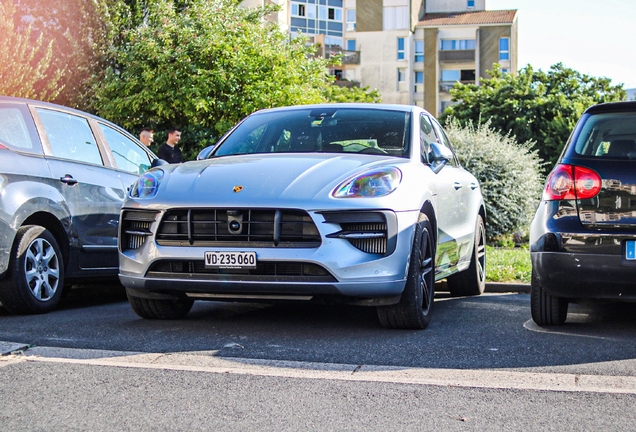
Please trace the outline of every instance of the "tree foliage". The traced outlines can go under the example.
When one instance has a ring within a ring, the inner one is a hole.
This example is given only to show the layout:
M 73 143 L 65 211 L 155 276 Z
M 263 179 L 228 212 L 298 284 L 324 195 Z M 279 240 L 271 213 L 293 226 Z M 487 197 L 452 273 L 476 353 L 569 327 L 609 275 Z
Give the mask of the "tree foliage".
M 13 50 L 13 45 L 5 37 L 20 37 L 27 46 L 30 40 L 33 47 L 42 45 L 48 48 L 47 55 L 42 57 L 50 62 L 43 78 L 33 79 L 39 72 L 35 69 L 30 76 L 26 71 L 23 76 L 33 83 L 34 97 L 53 101 L 65 105 L 86 109 L 90 96 L 90 80 L 105 69 L 109 45 L 113 44 L 114 31 L 121 26 L 120 20 L 124 11 L 120 0 L 62 0 L 58 1 L 20 0 L 16 7 L 15 34 L 3 31 L 2 49 Z M 13 52 L 14 60 L 24 63 L 28 56 L 20 52 Z M 57 94 L 46 93 L 46 89 L 55 86 Z M 2 0 L 4 6 L 15 2 Z M 8 25 L 4 18 L 2 25 Z M 27 90 L 27 86 L 23 84 L 23 90 Z
M 53 40 L 45 42 L 42 34 L 35 36 L 32 23 L 24 26 L 15 25 L 16 20 L 20 22 L 21 17 L 13 2 L 0 2 L 0 32 L 3 36 L 0 45 L 0 95 L 39 99 L 47 101 L 55 98 L 60 93 L 62 85 L 62 70 L 52 65 L 53 49 Z
M 113 56 L 116 66 L 107 72 L 104 79 L 96 83 L 94 107 L 97 113 L 131 130 L 138 130 L 145 125 L 162 131 L 173 125 L 182 128 L 184 154 L 190 159 L 202 147 L 211 143 L 243 117 L 259 109 L 280 106 L 324 102 L 323 89 L 331 80 L 326 74 L 326 60 L 313 56 L 313 49 L 301 38 L 291 40 L 276 24 L 267 22 L 264 18 L 273 8 L 240 8 L 234 0 L 191 0 L 177 5 L 171 0 L 158 0 L 145 3 L 143 20 L 122 33 L 121 43 L 114 47 Z
M 331 102 L 335 103 L 342 102 L 356 102 L 377 103 L 381 102 L 381 95 L 377 89 L 370 90 L 369 86 L 363 88 L 357 87 L 343 87 L 334 84 L 325 86 L 323 94 L 327 102 Z
M 479 85 L 458 83 L 451 90 L 451 94 L 456 104 L 450 106 L 442 115 L 442 121 L 450 117 L 457 119 L 461 124 L 489 122 L 490 126 L 503 133 L 513 135 L 521 142 L 534 141 L 539 156 L 551 167 L 558 158 L 575 124 L 582 113 L 588 107 L 598 103 L 625 100 L 626 94 L 621 85 L 611 86 L 611 79 L 592 77 L 565 67 L 561 62 L 552 66 L 548 72 L 540 70 L 536 71 L 529 65 L 520 71 L 517 76 L 502 73 L 498 64 L 489 72 L 491 78 L 481 79 Z
M 534 143 L 530 141 L 519 145 L 515 138 L 508 134 L 504 135 L 491 127 L 489 122 L 482 124 L 476 124 L 469 120 L 465 126 L 456 119 L 451 119 L 446 125 L 446 130 L 461 164 L 479 180 L 486 206 L 487 220 L 486 228 L 488 241 L 492 242 L 508 235 L 519 232 L 527 232 L 529 223 L 533 216 L 543 188 L 542 169 L 543 163 L 532 148 Z

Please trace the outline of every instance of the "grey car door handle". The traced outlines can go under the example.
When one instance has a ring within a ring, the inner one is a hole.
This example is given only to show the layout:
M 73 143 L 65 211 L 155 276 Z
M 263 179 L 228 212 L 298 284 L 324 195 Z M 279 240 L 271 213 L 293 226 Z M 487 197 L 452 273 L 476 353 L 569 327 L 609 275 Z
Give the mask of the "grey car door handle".
M 457 182 L 454 183 L 454 188 L 457 190 L 463 187 L 463 185 L 461 183 Z
M 478 188 L 478 184 L 474 183 L 471 183 L 471 186 L 470 186 L 472 190 L 474 190 Z
M 78 182 L 77 180 L 73 178 L 73 176 L 69 174 L 65 174 L 65 176 L 60 178 L 60 181 L 67 184 L 72 186 L 73 185 L 77 184 Z

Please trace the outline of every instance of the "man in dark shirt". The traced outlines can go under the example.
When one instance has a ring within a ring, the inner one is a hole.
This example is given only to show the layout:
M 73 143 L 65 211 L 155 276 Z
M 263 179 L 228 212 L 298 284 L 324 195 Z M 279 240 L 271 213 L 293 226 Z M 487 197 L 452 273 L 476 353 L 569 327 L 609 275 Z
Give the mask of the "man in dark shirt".
M 176 147 L 181 137 L 181 133 L 179 129 L 173 127 L 168 130 L 168 137 L 166 143 L 162 145 L 159 149 L 157 154 L 159 158 L 164 160 L 170 163 L 181 163 L 182 159 L 182 154 L 180 149 Z

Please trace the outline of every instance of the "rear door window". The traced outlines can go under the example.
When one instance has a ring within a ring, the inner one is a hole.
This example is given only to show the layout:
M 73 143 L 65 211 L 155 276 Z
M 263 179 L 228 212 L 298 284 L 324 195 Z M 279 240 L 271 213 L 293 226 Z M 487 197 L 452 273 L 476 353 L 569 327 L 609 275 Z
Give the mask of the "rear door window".
M 30 114 L 26 106 L 20 106 L 13 104 L 0 105 L 0 144 L 16 151 L 22 152 L 42 154 L 42 149 Z
M 52 152 L 52 156 L 97 165 L 103 165 L 102 157 L 91 129 L 88 122 L 85 118 L 71 114 L 42 108 L 37 108 L 37 112 L 44 127 Z

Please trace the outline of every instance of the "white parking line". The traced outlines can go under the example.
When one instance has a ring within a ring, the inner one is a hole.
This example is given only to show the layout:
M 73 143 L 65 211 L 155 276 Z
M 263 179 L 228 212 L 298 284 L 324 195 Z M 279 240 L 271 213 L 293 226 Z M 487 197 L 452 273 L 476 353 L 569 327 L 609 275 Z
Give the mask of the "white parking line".
M 289 378 L 376 382 L 473 388 L 510 389 L 549 391 L 586 392 L 626 394 L 636 394 L 636 376 L 614 376 L 582 375 L 562 373 L 542 373 L 488 370 L 437 369 L 302 362 L 216 357 L 216 351 L 175 353 L 144 353 L 36 347 L 23 352 L 0 358 L 0 364 L 19 361 L 80 364 L 85 365 L 187 371 L 222 374 L 222 373 Z

